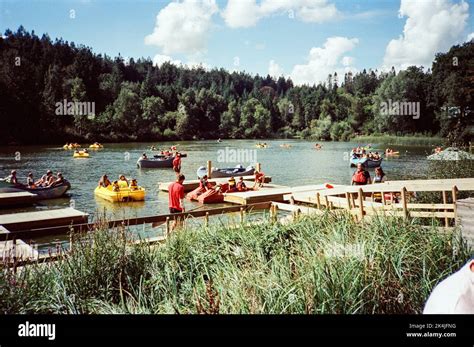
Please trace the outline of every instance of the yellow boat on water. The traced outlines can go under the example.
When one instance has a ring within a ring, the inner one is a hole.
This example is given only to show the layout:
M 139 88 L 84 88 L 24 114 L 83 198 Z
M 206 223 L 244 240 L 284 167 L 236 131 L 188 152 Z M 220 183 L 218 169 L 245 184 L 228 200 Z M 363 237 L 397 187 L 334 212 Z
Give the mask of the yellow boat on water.
M 96 142 L 96 143 L 90 145 L 89 148 L 94 149 L 100 149 L 104 147 L 102 144 Z
M 69 144 L 65 144 L 63 147 L 63 149 L 70 149 L 68 150 L 73 149 L 79 148 L 82 146 L 79 144 L 75 143 L 71 143 Z
M 80 151 L 76 152 L 74 152 L 73 157 L 76 158 L 89 158 L 89 156 L 90 156 L 88 152 Z
M 143 201 L 145 198 L 146 192 L 144 188 L 139 185 L 137 189 L 133 190 L 126 186 L 127 185 L 122 185 L 118 191 L 114 191 L 112 185 L 109 185 L 107 188 L 103 187 L 97 187 L 94 191 L 95 196 L 96 196 L 114 203 L 116 202 L 139 201 Z
M 256 147 L 259 148 L 266 148 L 269 146 L 267 144 L 263 144 L 260 143 L 256 144 Z

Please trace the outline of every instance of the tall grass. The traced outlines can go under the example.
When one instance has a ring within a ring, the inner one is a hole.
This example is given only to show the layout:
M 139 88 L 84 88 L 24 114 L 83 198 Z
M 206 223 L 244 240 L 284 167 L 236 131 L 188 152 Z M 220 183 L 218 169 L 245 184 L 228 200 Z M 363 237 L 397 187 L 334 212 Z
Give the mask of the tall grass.
M 363 224 L 353 222 L 350 216 L 325 214 L 317 217 L 305 217 L 292 224 L 266 223 L 257 226 L 234 228 L 220 226 L 178 231 L 164 244 L 154 247 L 144 244 L 131 244 L 129 234 L 124 230 L 100 230 L 83 236 L 75 242 L 73 252 L 55 263 L 29 266 L 14 274 L 11 270 L 3 270 L 0 279 L 0 309 L 5 313 L 278 313 L 420 313 L 425 301 L 436 283 L 460 267 L 469 258 L 470 252 L 457 233 L 449 235 L 422 228 L 415 222 L 385 217 Z
M 389 145 L 426 146 L 436 146 L 444 144 L 446 140 L 442 137 L 426 135 L 405 135 L 401 136 L 384 134 L 377 134 L 373 135 L 366 135 L 354 137 L 351 141 L 362 143 L 377 143 Z

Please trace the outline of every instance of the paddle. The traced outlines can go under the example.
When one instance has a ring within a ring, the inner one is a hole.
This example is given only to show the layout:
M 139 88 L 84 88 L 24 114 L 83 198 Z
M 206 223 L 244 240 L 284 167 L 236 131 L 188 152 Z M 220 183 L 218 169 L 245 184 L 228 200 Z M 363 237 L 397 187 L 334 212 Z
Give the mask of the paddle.
M 152 227 L 154 228 L 160 226 L 165 223 L 167 222 L 165 221 L 161 222 L 156 222 L 152 223 Z M 188 211 L 183 212 L 185 213 L 188 213 L 199 209 L 205 206 L 203 205 L 199 205 L 201 206 L 198 206 Z

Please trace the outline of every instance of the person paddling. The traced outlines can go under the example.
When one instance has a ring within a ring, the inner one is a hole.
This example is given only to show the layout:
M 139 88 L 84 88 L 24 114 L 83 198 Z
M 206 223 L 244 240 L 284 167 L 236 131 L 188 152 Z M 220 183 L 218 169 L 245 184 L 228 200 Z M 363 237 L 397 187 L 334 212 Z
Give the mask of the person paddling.
M 357 169 L 354 173 L 352 177 L 352 180 L 351 185 L 366 185 L 371 183 L 371 180 L 369 172 L 365 170 L 365 167 L 360 163 L 358 164 L 357 165 Z
M 169 210 L 170 214 L 174 214 L 181 213 L 185 211 L 184 202 L 184 198 L 185 196 L 183 183 L 186 177 L 182 174 L 179 174 L 177 178 L 176 182 L 170 184 L 168 188 L 169 196 Z M 173 231 L 176 227 L 180 227 L 182 223 L 181 218 L 175 218 L 174 222 L 171 229 Z

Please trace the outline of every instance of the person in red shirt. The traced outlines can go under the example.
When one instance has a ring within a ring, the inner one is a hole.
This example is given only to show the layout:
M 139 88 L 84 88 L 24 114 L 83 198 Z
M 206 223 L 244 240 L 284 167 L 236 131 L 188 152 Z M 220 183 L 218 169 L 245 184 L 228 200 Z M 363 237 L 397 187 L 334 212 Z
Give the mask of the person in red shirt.
M 180 173 L 181 169 L 181 158 L 180 153 L 176 153 L 176 155 L 174 159 L 173 160 L 173 169 L 176 173 L 178 175 Z
M 263 187 L 263 186 L 265 179 L 265 175 L 263 172 L 255 171 L 255 183 L 253 189 L 256 190 L 259 188 Z
M 169 194 L 169 210 L 171 214 L 180 213 L 185 212 L 184 203 L 184 199 L 185 195 L 183 183 L 186 177 L 182 174 L 179 174 L 176 182 L 170 184 L 168 188 Z M 172 230 L 181 225 L 181 218 L 176 218 L 173 223 Z

